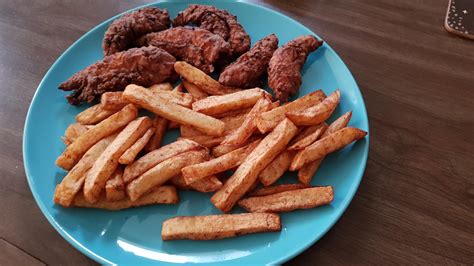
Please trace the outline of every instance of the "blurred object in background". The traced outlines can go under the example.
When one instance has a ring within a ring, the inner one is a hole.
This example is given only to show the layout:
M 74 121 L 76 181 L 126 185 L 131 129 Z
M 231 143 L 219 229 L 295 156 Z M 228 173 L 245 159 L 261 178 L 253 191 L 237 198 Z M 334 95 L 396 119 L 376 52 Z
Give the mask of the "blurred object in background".
M 474 39 L 474 0 L 450 0 L 448 8 L 445 22 L 445 26 L 446 30 L 450 32 L 467 38 Z

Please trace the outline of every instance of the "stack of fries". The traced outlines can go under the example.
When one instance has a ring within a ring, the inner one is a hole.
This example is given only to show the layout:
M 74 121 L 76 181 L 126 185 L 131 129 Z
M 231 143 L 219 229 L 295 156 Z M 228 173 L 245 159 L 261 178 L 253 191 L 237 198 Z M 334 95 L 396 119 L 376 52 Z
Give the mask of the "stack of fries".
M 146 88 L 131 84 L 122 92 L 108 92 L 103 94 L 100 103 L 85 110 L 76 117 L 77 122 L 68 127 L 63 138 L 66 148 L 56 161 L 57 165 L 69 172 L 55 190 L 54 202 L 65 207 L 85 207 L 115 210 L 153 204 L 177 204 L 179 200 L 176 188 L 194 190 L 202 192 L 215 192 L 211 199 L 216 208 L 227 214 L 237 204 L 250 213 L 187 217 L 175 217 L 164 222 L 162 230 L 162 240 L 185 239 L 205 240 L 228 237 L 257 232 L 280 231 L 281 223 L 278 213 L 315 207 L 331 203 L 334 197 L 333 187 L 311 187 L 310 182 L 325 156 L 365 136 L 367 132 L 347 126 L 351 117 L 351 112 L 344 114 L 329 125 L 325 123 L 341 101 L 338 89 L 327 97 L 320 89 L 284 105 L 273 102 L 270 94 L 259 88 L 243 90 L 223 86 L 200 70 L 184 62 L 177 62 L 174 67 L 184 80 L 174 90 L 170 84 L 161 84 Z M 273 185 L 287 171 L 298 171 L 299 184 Z M 175 142 L 161 147 L 162 139 L 168 129 L 179 127 L 181 135 Z M 156 114 L 153 118 L 137 115 L 140 107 Z M 233 169 L 233 174 L 229 177 L 224 174 Z

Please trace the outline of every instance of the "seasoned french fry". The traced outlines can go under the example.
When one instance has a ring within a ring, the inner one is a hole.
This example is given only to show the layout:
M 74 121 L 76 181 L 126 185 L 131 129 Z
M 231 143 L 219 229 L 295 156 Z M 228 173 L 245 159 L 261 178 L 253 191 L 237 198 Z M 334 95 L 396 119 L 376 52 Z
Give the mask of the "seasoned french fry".
M 257 126 L 261 133 L 265 133 L 273 129 L 280 122 L 286 117 L 286 113 L 297 110 L 305 109 L 318 103 L 325 98 L 325 94 L 321 90 L 317 90 L 284 105 L 275 108 L 269 111 L 262 113 L 257 119 Z
M 283 150 L 296 133 L 297 129 L 291 121 L 285 118 L 272 132 L 267 135 L 249 155 L 219 191 L 216 192 L 211 199 L 211 202 L 219 209 L 224 212 L 230 211 L 234 205 L 242 196 L 246 194 L 249 189 L 258 177 L 259 173 Z
M 281 185 L 276 185 L 260 188 L 249 192 L 247 196 L 256 197 L 265 196 L 275 194 L 282 192 L 287 191 L 298 189 L 306 188 L 309 186 L 302 184 L 279 184 Z
M 214 157 L 219 157 L 232 151 L 246 145 L 247 144 L 256 140 L 261 139 L 262 139 L 262 136 L 260 135 L 252 135 L 247 141 L 247 142 L 241 145 L 225 145 L 221 144 L 212 148 L 211 153 Z
M 202 90 L 209 94 L 214 95 L 220 95 L 232 93 L 240 90 L 241 89 L 224 86 L 214 79 L 195 67 L 183 61 L 177 61 L 174 66 L 176 72 L 182 76 L 186 80 L 194 84 Z
M 146 117 L 140 117 L 133 121 L 124 128 L 106 149 L 97 160 L 92 167 L 87 173 L 84 184 L 84 195 L 86 200 L 91 203 L 95 203 L 99 200 L 101 192 L 105 187 L 106 182 L 114 172 L 118 165 L 118 160 L 122 154 L 140 138 L 150 127 L 152 123 L 150 118 Z
M 337 90 L 331 94 L 320 103 L 308 108 L 304 110 L 297 110 L 289 112 L 285 115 L 297 125 L 316 125 L 321 123 L 328 119 L 334 111 L 339 103 L 340 99 L 340 92 L 341 91 Z
M 205 178 L 199 180 L 189 185 L 186 184 L 183 176 L 180 174 L 170 179 L 170 182 L 174 185 L 181 189 L 183 189 L 190 190 L 190 189 L 205 193 L 212 192 L 219 190 L 222 186 L 222 182 L 215 176 L 209 176 Z
M 159 116 L 155 116 L 153 120 L 153 128 L 152 126 L 153 131 L 154 131 L 152 136 L 147 144 L 144 149 L 148 152 L 152 151 L 159 148 L 160 147 L 165 134 L 169 124 L 168 120 Z
M 295 141 L 289 148 L 288 146 L 288 150 L 299 150 L 303 149 L 311 144 L 319 138 L 324 132 L 327 128 L 327 124 L 323 123 L 317 125 L 311 126 L 305 129 L 301 134 L 306 136 L 300 139 Z
M 101 98 L 100 105 L 102 109 L 109 110 L 115 110 L 123 108 L 125 106 L 130 103 L 128 100 L 123 99 L 122 94 L 123 96 L 123 91 L 115 91 L 111 92 L 106 92 L 101 95 Z
M 91 125 L 96 124 L 100 122 L 115 113 L 119 111 L 121 109 L 116 109 L 108 110 L 101 108 L 101 104 L 97 104 L 90 107 L 80 113 L 76 116 L 76 121 L 84 125 Z
M 117 167 L 117 168 L 113 174 L 110 179 L 107 180 L 105 188 L 106 200 L 109 201 L 116 201 L 121 200 L 126 197 L 125 192 L 125 186 L 123 182 L 123 168 L 121 167 Z
M 125 183 L 128 183 L 144 173 L 158 164 L 172 157 L 185 152 L 195 150 L 202 149 L 202 146 L 195 142 L 186 139 L 182 139 L 174 142 L 152 151 L 143 156 L 125 168 L 123 178 Z
M 231 152 L 220 157 L 216 158 L 196 164 L 190 165 L 183 168 L 181 172 L 185 180 L 185 184 L 191 184 L 195 182 L 208 176 L 220 173 L 229 170 L 238 166 L 258 144 L 260 141 L 256 141 L 246 146 L 238 149 Z
M 85 176 L 87 172 L 107 147 L 113 141 L 117 134 L 115 134 L 101 140 L 95 144 L 90 148 L 73 168 L 68 173 L 63 179 L 56 187 L 54 195 L 54 202 L 61 205 L 65 207 L 69 207 L 72 203 L 76 194 L 82 189 L 84 182 Z
M 180 92 L 185 92 L 185 88 L 183 84 L 184 83 L 181 83 L 179 84 L 172 90 Z
M 102 121 L 98 124 L 81 135 L 74 142 L 67 146 L 63 153 L 57 158 L 56 163 L 58 166 L 66 170 L 70 170 L 88 149 L 100 140 L 114 133 L 137 117 L 138 111 L 134 105 L 130 104 L 123 108 L 123 109 Z
M 246 115 L 244 120 L 237 129 L 230 134 L 226 136 L 222 143 L 224 145 L 241 145 L 246 142 L 255 131 L 257 129 L 256 122 L 257 117 L 262 113 L 268 110 L 272 104 L 271 101 L 266 98 L 261 98 L 253 107 L 250 112 Z
M 281 152 L 278 156 L 275 157 L 271 163 L 266 166 L 264 170 L 262 170 L 259 176 L 259 180 L 264 186 L 268 186 L 276 182 L 284 173 L 289 168 L 292 159 L 294 155 L 294 152 L 285 150 Z
M 239 110 L 246 108 L 252 107 L 258 100 L 263 98 L 266 93 L 265 91 L 259 88 L 255 88 L 224 95 L 212 96 L 207 97 L 197 101 L 192 104 L 192 109 L 198 112 L 203 113 L 209 115 L 214 115 L 230 111 Z
M 359 129 L 350 127 L 346 127 L 331 134 L 315 142 L 303 150 L 300 150 L 295 156 L 291 164 L 290 169 L 292 171 L 300 169 L 304 164 L 322 158 L 326 155 L 337 150 L 342 148 L 345 146 L 366 136 L 367 132 Z
M 162 83 L 160 84 L 155 84 L 149 87 L 148 89 L 154 91 L 172 91 L 173 89 L 172 85 L 169 83 Z
M 247 115 L 243 113 L 239 113 L 241 114 L 238 114 L 221 118 L 221 120 L 225 125 L 224 130 L 224 134 L 222 135 L 226 135 L 233 131 L 241 125 L 244 121 Z M 180 128 L 180 133 L 182 137 L 206 136 L 207 138 L 211 137 L 209 136 L 195 128 L 191 126 L 182 125 Z
M 151 111 L 160 116 L 169 120 L 178 122 L 178 123 L 186 125 L 191 125 L 204 132 L 209 135 L 217 136 L 221 136 L 224 131 L 225 124 L 221 121 L 212 117 L 205 115 L 189 109 L 173 103 L 163 98 L 159 95 L 153 93 L 142 87 L 133 84 L 127 86 L 124 92 L 124 97 L 134 103 L 141 106 L 146 109 Z
M 191 126 L 182 125 L 181 127 L 180 125 L 180 136 L 184 138 L 189 137 L 199 136 L 204 135 L 204 133 Z
M 176 90 L 169 91 L 158 89 L 153 89 L 155 90 L 150 90 L 155 96 L 157 95 L 171 102 L 184 107 L 191 108 L 194 100 L 191 94 L 187 93 L 180 92 Z
M 207 151 L 203 150 L 198 151 L 191 151 L 184 153 L 180 154 L 162 162 L 157 165 L 135 179 L 128 184 L 126 189 L 129 196 L 132 201 L 134 201 L 154 187 L 159 186 L 163 184 L 170 179 L 180 173 L 183 167 L 189 164 L 201 162 L 207 159 L 208 157 Z
M 179 197 L 175 187 L 171 186 L 161 186 L 153 189 L 148 193 L 136 200 L 132 201 L 127 197 L 117 201 L 107 201 L 103 195 L 100 200 L 94 203 L 90 203 L 87 201 L 82 193 L 80 193 L 75 197 L 74 202 L 74 206 L 77 207 L 94 208 L 112 210 L 119 210 L 128 208 L 135 207 L 158 204 L 175 204 L 179 202 Z
M 136 142 L 121 155 L 118 161 L 121 164 L 129 164 L 133 162 L 138 154 L 145 146 L 148 142 L 154 133 L 154 129 L 151 128 L 146 131 L 144 135 L 139 138 Z
M 202 90 L 197 86 L 192 83 L 187 81 L 188 80 L 182 80 L 184 81 L 180 84 L 183 84 L 187 91 L 192 95 L 195 100 L 197 100 L 205 98 L 209 96 L 207 93 Z
M 88 130 L 87 126 L 83 125 L 79 123 L 74 123 L 70 125 L 69 125 L 65 132 L 63 139 L 63 142 L 67 145 L 69 145 L 77 139 L 77 138 Z
M 334 198 L 333 188 L 330 186 L 325 187 L 313 187 L 286 191 L 270 195 L 258 197 L 250 197 L 239 201 L 238 205 L 250 212 L 262 213 L 265 212 L 269 213 L 280 212 L 286 212 L 298 209 L 307 209 L 331 203 Z
M 230 111 L 217 114 L 213 115 L 212 116 L 219 119 L 222 119 L 226 117 L 229 117 L 241 115 L 245 115 L 249 113 L 251 111 L 252 107 L 248 107 L 250 108 L 245 108 L 243 109 Z
M 349 111 L 341 116 L 330 124 L 326 130 L 325 130 L 321 136 L 321 138 L 323 138 L 337 131 L 342 129 L 347 126 L 350 120 L 352 115 L 352 111 Z
M 169 240 L 188 239 L 197 240 L 209 240 L 227 238 L 251 233 L 281 231 L 281 222 L 278 214 L 258 213 L 242 213 L 240 214 L 230 214 L 199 216 L 175 217 L 163 222 L 162 231 L 162 240 Z
M 223 141 L 224 137 L 217 137 L 205 135 L 197 135 L 199 136 L 180 137 L 179 136 L 178 140 L 184 139 L 188 139 L 198 143 L 203 146 L 207 148 L 210 148 L 214 147 L 218 145 Z
M 181 125 L 178 123 L 174 121 L 170 121 L 169 120 L 167 129 L 176 129 L 180 128 Z

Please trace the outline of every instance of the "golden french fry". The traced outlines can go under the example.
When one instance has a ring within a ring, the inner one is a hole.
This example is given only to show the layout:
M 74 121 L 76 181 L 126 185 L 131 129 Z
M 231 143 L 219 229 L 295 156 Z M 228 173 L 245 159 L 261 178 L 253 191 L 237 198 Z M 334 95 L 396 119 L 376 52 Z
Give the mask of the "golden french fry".
M 303 149 L 311 144 L 319 138 L 324 132 L 327 128 L 327 124 L 323 123 L 317 125 L 311 126 L 306 129 L 302 132 L 303 135 L 307 135 L 302 138 L 298 140 L 287 149 L 289 150 L 299 150 Z M 312 132 L 310 133 L 308 135 L 308 132 Z
M 330 124 L 320 137 L 323 138 L 347 126 L 350 120 L 352 115 L 352 111 L 349 111 L 341 116 Z
M 118 160 L 119 164 L 129 164 L 133 162 L 138 154 L 145 146 L 148 142 L 154 133 L 154 129 L 150 128 L 145 132 L 143 136 L 142 136 L 129 148 L 122 154 Z
M 144 149 L 148 152 L 152 151 L 159 148 L 160 147 L 165 134 L 169 124 L 168 120 L 159 116 L 155 116 L 153 120 L 153 126 L 152 128 L 154 132 L 152 136 L 147 144 Z
M 207 93 L 202 90 L 197 86 L 192 83 L 187 81 L 188 80 L 182 80 L 184 81 L 180 84 L 183 84 L 186 90 L 192 95 L 195 100 L 197 100 L 205 98 L 209 96 Z
M 241 145 L 247 141 L 250 137 L 257 129 L 256 122 L 257 117 L 262 113 L 268 110 L 271 106 L 272 102 L 264 97 L 259 100 L 253 107 L 250 112 L 246 115 L 244 120 L 237 129 L 230 134 L 226 136 L 222 143 L 224 145 Z
M 194 84 L 202 90 L 209 94 L 214 95 L 221 95 L 235 92 L 241 89 L 226 86 L 222 85 L 211 77 L 206 74 L 202 71 L 191 65 L 183 61 L 177 61 L 174 66 L 176 72 L 189 82 Z
M 257 119 L 257 126 L 261 133 L 265 133 L 273 129 L 281 121 L 286 118 L 286 113 L 294 111 L 299 110 L 305 109 L 318 103 L 325 98 L 325 94 L 321 90 L 317 90 L 284 105 L 275 108 L 269 111 L 262 113 Z
M 126 197 L 125 190 L 125 186 L 123 182 L 123 168 L 121 167 L 117 167 L 117 168 L 113 174 L 110 179 L 107 180 L 105 187 L 106 200 L 109 201 L 116 201 L 121 200 Z
M 297 110 L 289 112 L 285 115 L 297 125 L 316 125 L 321 123 L 328 119 L 334 111 L 339 103 L 340 99 L 340 92 L 341 91 L 337 90 L 331 94 L 321 102 L 315 105 L 304 110 Z
M 201 162 L 207 159 L 208 157 L 207 151 L 203 150 L 198 151 L 190 151 L 175 156 L 160 163 L 129 183 L 126 189 L 131 200 L 134 201 L 154 187 L 159 186 L 180 173 L 183 167 L 189 164 Z
M 207 148 L 211 148 L 216 146 L 220 144 L 223 141 L 224 137 L 217 137 L 205 135 L 197 135 L 199 136 L 180 137 L 179 136 L 178 140 L 185 139 L 191 140 L 198 143 L 203 146 Z
M 175 204 L 179 202 L 179 197 L 175 187 L 171 186 L 161 186 L 153 189 L 148 193 L 136 200 L 132 201 L 127 197 L 117 201 L 107 201 L 103 195 L 100 200 L 94 203 L 90 203 L 87 201 L 82 193 L 80 193 L 75 197 L 74 202 L 74 206 L 77 207 L 94 208 L 112 210 L 119 210 L 133 207 L 137 207 L 149 205 L 160 204 Z
M 219 157 L 232 151 L 239 148 L 244 146 L 249 143 L 259 139 L 263 139 L 261 135 L 252 135 L 247 141 L 247 142 L 241 145 L 233 145 L 221 144 L 212 148 L 211 153 L 214 157 Z
M 331 134 L 315 142 L 303 150 L 300 150 L 295 156 L 291 164 L 290 169 L 292 171 L 300 169 L 304 164 L 322 158 L 326 155 L 337 150 L 338 150 L 351 143 L 365 137 L 367 133 L 364 131 L 357 128 L 346 127 Z
M 76 121 L 84 125 L 91 125 L 96 124 L 102 121 L 108 117 L 109 117 L 120 110 L 121 109 L 114 109 L 110 110 L 104 109 L 102 108 L 101 104 L 97 104 L 90 107 L 88 108 L 77 115 L 76 116 Z
M 162 228 L 162 240 L 169 240 L 188 239 L 195 240 L 209 240 L 227 238 L 251 233 L 281 231 L 281 222 L 278 214 L 258 213 L 242 213 L 240 214 L 228 214 L 201 216 L 189 216 L 175 217 L 164 221 Z
M 191 126 L 182 125 L 181 127 L 180 125 L 180 136 L 184 138 L 189 137 L 200 136 L 204 135 L 204 133 Z
M 259 180 L 264 186 L 268 186 L 276 182 L 285 172 L 289 167 L 291 163 L 292 159 L 294 155 L 294 152 L 286 150 L 280 153 L 274 160 L 263 169 L 259 175 Z
M 72 203 L 77 193 L 82 189 L 86 173 L 107 147 L 113 141 L 117 134 L 115 134 L 101 140 L 95 144 L 90 148 L 73 168 L 68 173 L 63 179 L 56 187 L 54 195 L 54 202 L 61 205 L 65 207 L 69 207 Z
M 159 92 L 160 91 L 172 91 L 173 89 L 172 85 L 169 83 L 162 83 L 160 84 L 155 84 L 149 87 L 148 89 L 150 90 Z
M 251 111 L 252 107 L 248 107 L 250 108 L 245 108 L 243 109 L 230 111 L 217 114 L 213 115 L 212 116 L 219 119 L 222 119 L 226 117 L 230 117 L 242 115 L 246 115 L 247 114 Z
M 249 192 L 247 196 L 253 197 L 257 197 L 270 195 L 275 194 L 282 192 L 287 191 L 298 189 L 306 188 L 309 186 L 302 184 L 279 184 L 281 185 L 276 185 L 260 188 Z
M 211 201 L 217 208 L 224 212 L 230 211 L 234 205 L 242 196 L 246 194 L 249 189 L 258 177 L 259 173 L 283 150 L 296 133 L 297 129 L 291 121 L 285 118 L 272 132 L 268 134 L 248 156 L 224 185 L 223 187 L 212 196 Z
M 172 157 L 185 152 L 195 150 L 202 149 L 202 146 L 195 142 L 186 139 L 182 139 L 174 142 L 152 151 L 143 156 L 125 168 L 123 178 L 125 183 L 128 183 L 144 173 L 158 164 Z
M 105 187 L 106 182 L 114 172 L 118 165 L 118 160 L 123 153 L 130 147 L 150 128 L 152 123 L 150 118 L 146 117 L 140 117 L 128 124 L 118 135 L 114 140 L 106 149 L 97 160 L 92 167 L 87 173 L 84 184 L 84 195 L 86 200 L 91 203 L 97 202 L 99 200 L 101 192 Z
M 184 93 L 176 90 L 168 91 L 160 89 L 150 89 L 150 93 L 151 91 L 155 96 L 157 95 L 171 102 L 184 107 L 191 108 L 194 100 L 192 95 L 188 93 Z
M 191 126 L 182 125 L 180 128 L 180 132 L 181 136 L 185 138 L 190 137 L 189 139 L 194 139 L 191 137 L 198 137 L 197 142 L 200 140 L 206 143 L 213 143 L 217 142 L 217 144 L 211 144 L 214 146 L 220 144 L 217 139 L 207 135 L 206 134 Z M 245 119 L 245 114 L 242 113 L 235 115 L 221 118 L 221 121 L 225 123 L 223 136 L 228 134 L 237 128 L 242 124 Z M 219 138 L 221 142 L 223 138 Z
M 225 125 L 222 121 L 214 118 L 181 106 L 167 100 L 158 95 L 148 91 L 144 88 L 133 84 L 127 86 L 124 92 L 124 97 L 134 103 L 141 106 L 146 109 L 153 112 L 158 115 L 169 120 L 178 122 L 178 123 L 186 125 L 191 125 L 204 132 L 209 135 L 220 136 L 223 134 Z
M 189 185 L 186 184 L 183 176 L 180 174 L 170 179 L 170 182 L 174 185 L 181 189 L 185 189 L 188 190 L 192 189 L 201 192 L 205 193 L 212 192 L 219 190 L 222 186 L 222 182 L 215 176 L 209 176 L 205 178 L 199 180 Z
M 66 170 L 70 170 L 88 149 L 100 140 L 114 133 L 137 117 L 138 111 L 134 105 L 130 104 L 123 108 L 123 109 L 102 121 L 98 124 L 81 135 L 74 142 L 67 146 L 63 153 L 57 158 L 56 163 L 58 166 Z
M 167 129 L 176 129 L 180 128 L 181 125 L 178 123 L 174 121 L 168 121 L 168 125 Z
M 333 188 L 330 186 L 325 187 L 314 187 L 292 190 L 259 197 L 250 197 L 239 201 L 238 205 L 250 212 L 262 213 L 265 212 L 269 213 L 280 212 L 286 212 L 298 209 L 307 209 L 331 203 L 334 198 Z
M 88 127 L 79 123 L 74 123 L 70 125 L 69 125 L 65 132 L 63 139 L 63 142 L 67 145 L 69 145 L 77 139 L 77 138 L 88 130 Z
M 122 94 L 123 96 L 123 91 L 114 91 L 110 92 L 106 92 L 101 95 L 101 99 L 100 104 L 101 108 L 107 110 L 115 110 L 123 108 L 125 106 L 130 103 L 128 100 L 123 99 Z
M 224 95 L 212 96 L 196 101 L 192 104 L 192 109 L 198 112 L 203 113 L 209 115 L 214 115 L 226 112 L 252 107 L 258 100 L 263 98 L 266 93 L 265 91 L 259 88 L 255 88 Z

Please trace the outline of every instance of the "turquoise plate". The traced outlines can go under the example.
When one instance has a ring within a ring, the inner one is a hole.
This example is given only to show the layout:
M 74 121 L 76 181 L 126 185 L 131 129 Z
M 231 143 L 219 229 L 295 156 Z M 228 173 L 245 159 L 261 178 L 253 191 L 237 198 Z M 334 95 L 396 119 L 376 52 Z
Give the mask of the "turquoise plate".
M 368 152 L 369 141 L 368 137 L 327 157 L 313 180 L 312 185 L 333 185 L 335 192 L 335 200 L 328 206 L 282 214 L 283 227 L 280 233 L 262 233 L 215 241 L 178 241 L 162 242 L 160 233 L 163 220 L 175 216 L 219 214 L 209 201 L 211 195 L 194 192 L 180 192 L 181 202 L 173 206 L 151 206 L 114 212 L 90 209 L 67 209 L 54 205 L 52 199 L 55 186 L 65 176 L 65 172 L 55 165 L 55 160 L 65 148 L 61 138 L 67 126 L 74 122 L 75 115 L 83 109 L 69 105 L 64 97 L 66 93 L 58 91 L 58 85 L 76 72 L 102 58 L 101 42 L 107 26 L 115 17 L 97 26 L 83 36 L 64 52 L 49 70 L 41 82 L 32 101 L 26 120 L 23 143 L 24 163 L 30 188 L 41 210 L 52 225 L 70 244 L 99 263 L 147 264 L 152 263 L 240 263 L 272 264 L 285 262 L 312 245 L 328 231 L 343 213 L 357 190 L 365 168 Z M 327 94 L 338 88 L 342 91 L 342 100 L 332 119 L 350 110 L 354 112 L 350 125 L 368 131 L 368 121 L 364 102 L 355 80 L 344 63 L 327 43 L 310 55 L 303 69 L 303 82 L 299 95 L 303 95 L 321 87 Z M 291 18 L 266 8 L 242 2 L 223 2 L 197 1 L 203 4 L 212 4 L 236 14 L 254 42 L 271 33 L 275 33 L 282 44 L 300 35 L 315 33 Z M 151 5 L 168 9 L 172 17 L 186 8 L 187 2 L 161 2 Z M 280 182 L 296 182 L 295 174 L 289 174 Z M 166 143 L 176 138 L 177 131 L 166 135 Z

